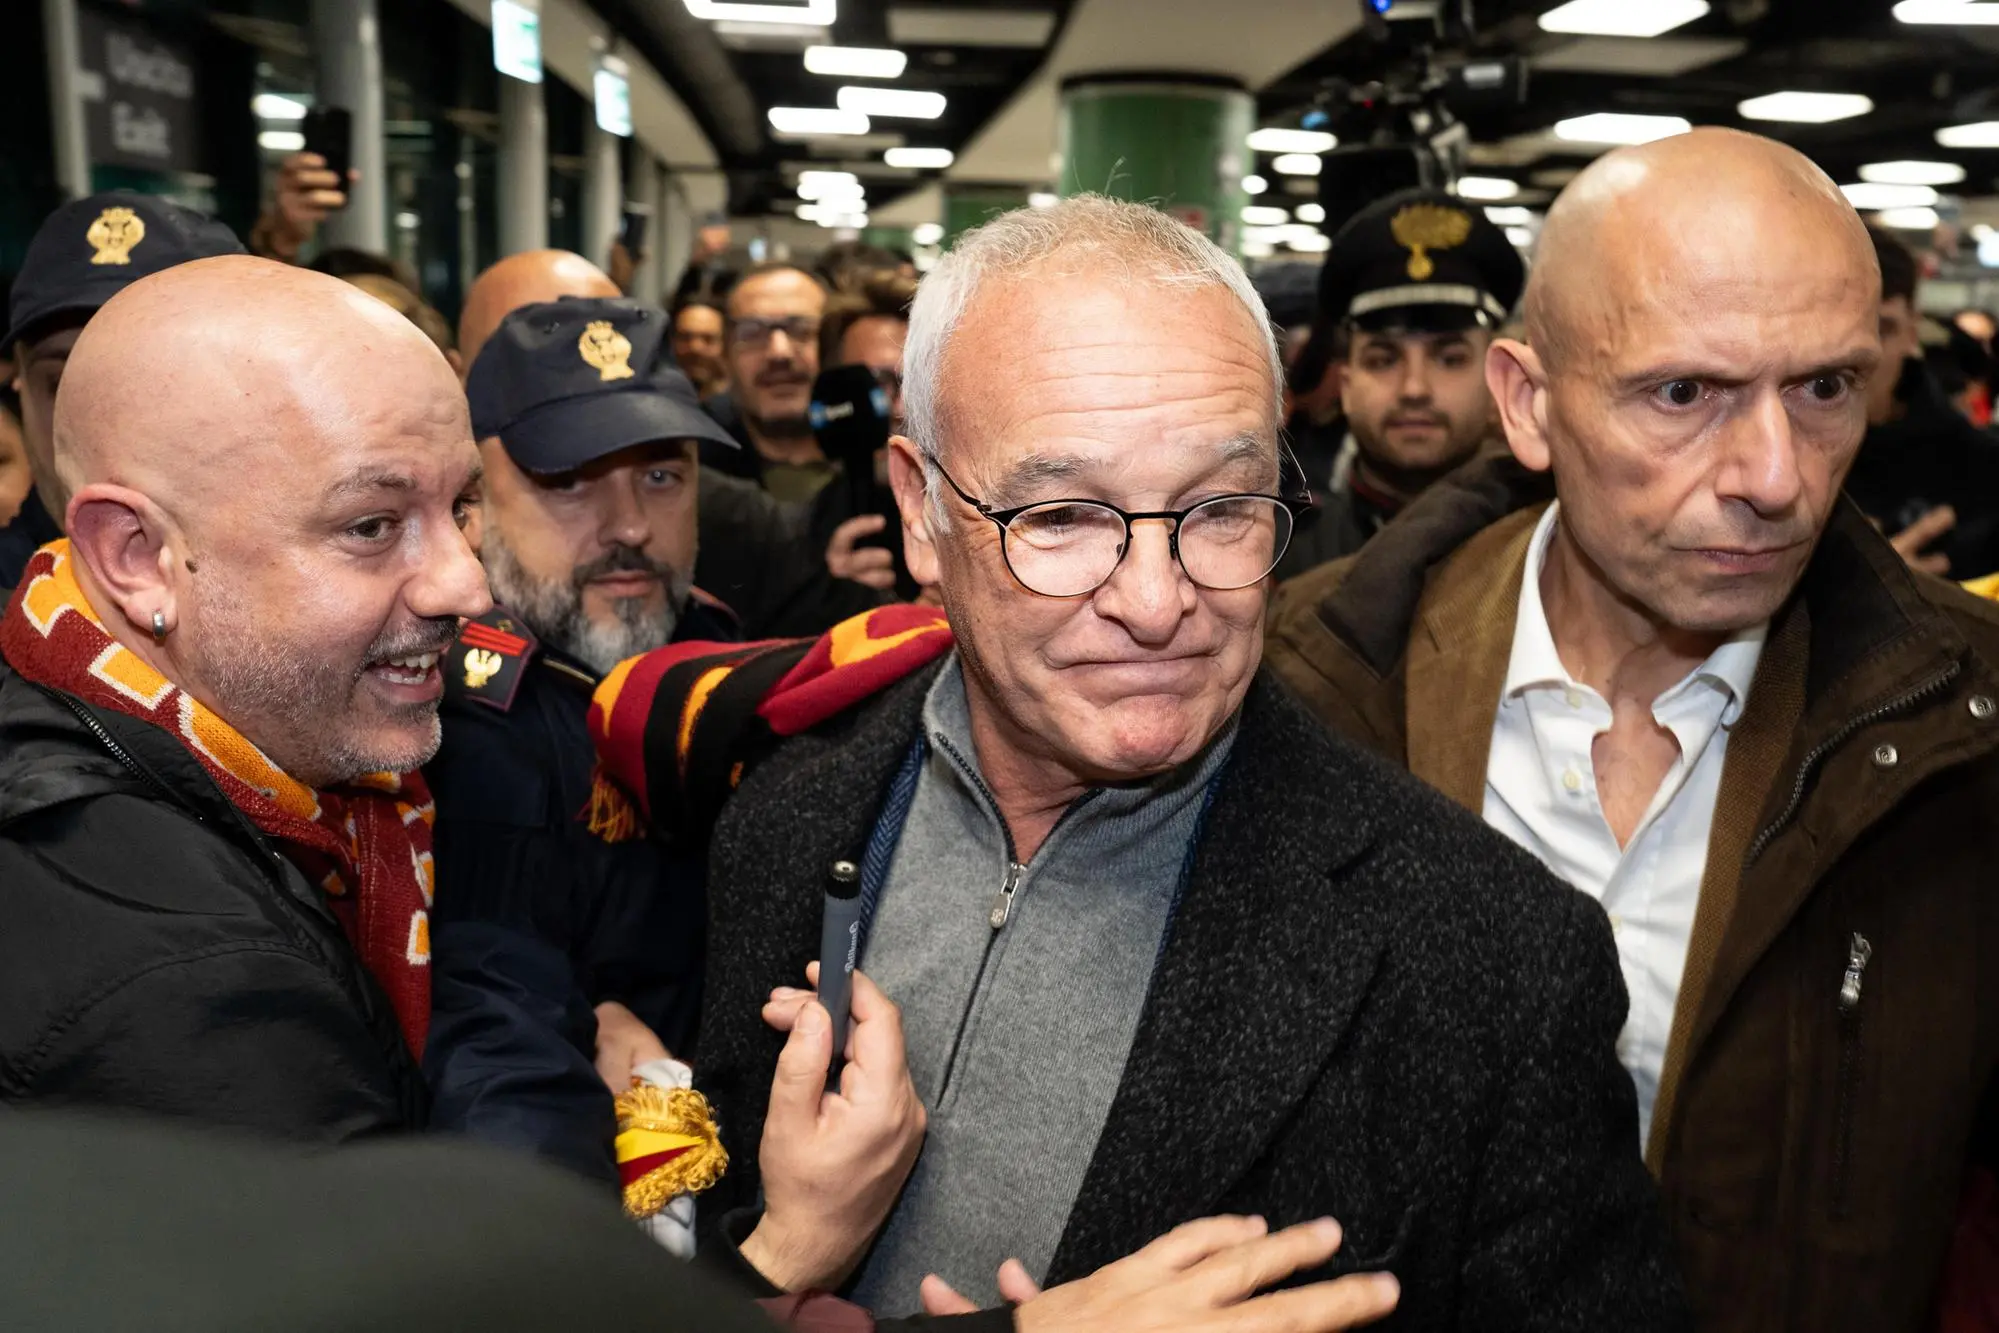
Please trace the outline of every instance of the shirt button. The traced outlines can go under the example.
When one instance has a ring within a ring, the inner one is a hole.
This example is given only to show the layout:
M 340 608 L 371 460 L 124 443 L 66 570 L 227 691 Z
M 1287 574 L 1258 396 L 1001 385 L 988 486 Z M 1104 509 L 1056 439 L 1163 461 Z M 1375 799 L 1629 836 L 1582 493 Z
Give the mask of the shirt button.
M 1580 709 L 1582 702 L 1582 698 L 1579 691 L 1573 688 L 1567 688 L 1564 693 L 1564 701 L 1570 709 Z
M 1565 789 L 1572 793 L 1579 791 L 1582 784 L 1581 776 L 1574 768 L 1570 768 L 1562 775 L 1562 782 Z

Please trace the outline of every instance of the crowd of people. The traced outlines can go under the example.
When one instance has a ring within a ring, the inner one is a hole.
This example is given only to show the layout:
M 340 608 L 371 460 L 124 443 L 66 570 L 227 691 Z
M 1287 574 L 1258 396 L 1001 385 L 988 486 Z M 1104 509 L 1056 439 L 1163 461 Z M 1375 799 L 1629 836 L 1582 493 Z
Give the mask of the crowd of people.
M 45 220 L 7 297 L 16 427 L 0 456 L 0 1105 L 0 1193 L 32 1202 L 36 1225 L 0 1224 L 0 1284 L 48 1326 L 119 1325 L 142 1300 L 204 1327 L 264 1326 L 305 1300 L 335 1327 L 570 1326 L 1316 1331 L 1364 1327 L 1961 1333 L 1999 1327 L 1999 923 L 1988 892 L 1999 751 L 1999 442 L 1985 428 L 1992 320 L 1925 337 L 1918 262 L 1791 148 L 1733 131 L 1702 130 L 1605 155 L 1554 202 L 1530 268 L 1475 205 L 1429 190 L 1375 200 L 1336 236 L 1310 301 L 1282 303 L 1209 239 L 1150 206 L 1088 195 L 996 216 L 925 273 L 864 245 L 735 268 L 714 236 L 660 305 L 574 253 L 517 253 L 479 275 L 453 329 L 391 260 L 311 245 L 346 184 L 300 155 L 249 240 L 164 200 L 119 192 L 73 201 Z M 861 383 L 888 440 L 870 455 L 827 449 L 826 372 Z

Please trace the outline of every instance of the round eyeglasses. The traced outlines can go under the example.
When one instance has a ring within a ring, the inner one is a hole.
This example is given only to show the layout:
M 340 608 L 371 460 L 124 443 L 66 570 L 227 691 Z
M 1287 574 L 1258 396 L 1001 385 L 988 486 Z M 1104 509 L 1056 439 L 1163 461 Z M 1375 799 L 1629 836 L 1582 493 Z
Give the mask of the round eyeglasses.
M 1152 520 L 1169 522 L 1169 550 L 1193 584 L 1212 591 L 1232 591 L 1254 586 L 1270 574 L 1284 554 L 1294 528 L 1296 504 L 1278 497 L 1251 493 L 1219 495 L 1182 510 L 1134 512 L 1098 500 L 1054 500 L 998 511 L 966 492 L 938 462 L 937 470 L 958 497 L 999 528 L 1004 562 L 1015 579 L 1032 593 L 1057 598 L 1078 597 L 1094 591 L 1110 579 L 1129 548 L 1132 522 Z

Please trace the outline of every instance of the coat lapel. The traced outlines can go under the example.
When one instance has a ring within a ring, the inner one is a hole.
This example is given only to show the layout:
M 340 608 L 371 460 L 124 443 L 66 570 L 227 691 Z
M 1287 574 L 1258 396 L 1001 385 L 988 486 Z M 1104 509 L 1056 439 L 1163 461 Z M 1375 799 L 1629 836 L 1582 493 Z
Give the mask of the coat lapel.
M 1126 1254 L 1135 1242 L 1210 1211 L 1264 1151 L 1340 1042 L 1369 988 L 1393 915 L 1393 906 L 1342 886 L 1337 871 L 1363 855 L 1374 840 L 1363 783 L 1369 766 L 1349 751 L 1330 764 L 1321 755 L 1338 746 L 1266 675 L 1260 674 L 1245 703 L 1241 729 L 1203 826 L 1200 845 L 1157 967 L 1119 1089 L 1051 1269 L 1051 1283 L 1079 1276 Z
M 1411 638 L 1407 662 L 1406 715 L 1408 769 L 1475 814 L 1482 812 L 1492 731 L 1508 665 L 1526 557 L 1533 531 L 1546 505 L 1530 505 L 1486 528 L 1438 573 L 1419 606 L 1419 629 Z

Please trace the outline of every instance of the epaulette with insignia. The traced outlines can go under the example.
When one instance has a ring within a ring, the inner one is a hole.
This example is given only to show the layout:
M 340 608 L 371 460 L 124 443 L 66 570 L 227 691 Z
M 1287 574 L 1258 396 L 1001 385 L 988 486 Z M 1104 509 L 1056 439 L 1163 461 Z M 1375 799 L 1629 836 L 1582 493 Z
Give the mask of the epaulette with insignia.
M 592 809 L 591 828 L 611 841 L 639 834 L 641 821 L 670 837 L 703 836 L 747 770 L 786 737 L 796 735 L 870 698 L 949 651 L 954 639 L 941 610 L 909 604 L 877 608 L 838 624 L 817 639 L 780 640 L 746 644 L 681 643 L 621 663 L 598 685 L 588 720 L 603 776 Z M 629 814 L 620 809 L 610 787 L 612 783 L 637 805 Z
M 497 606 L 483 616 L 467 621 L 445 659 L 446 690 L 505 712 L 512 707 L 526 667 L 538 647 L 538 641 L 512 614 Z

